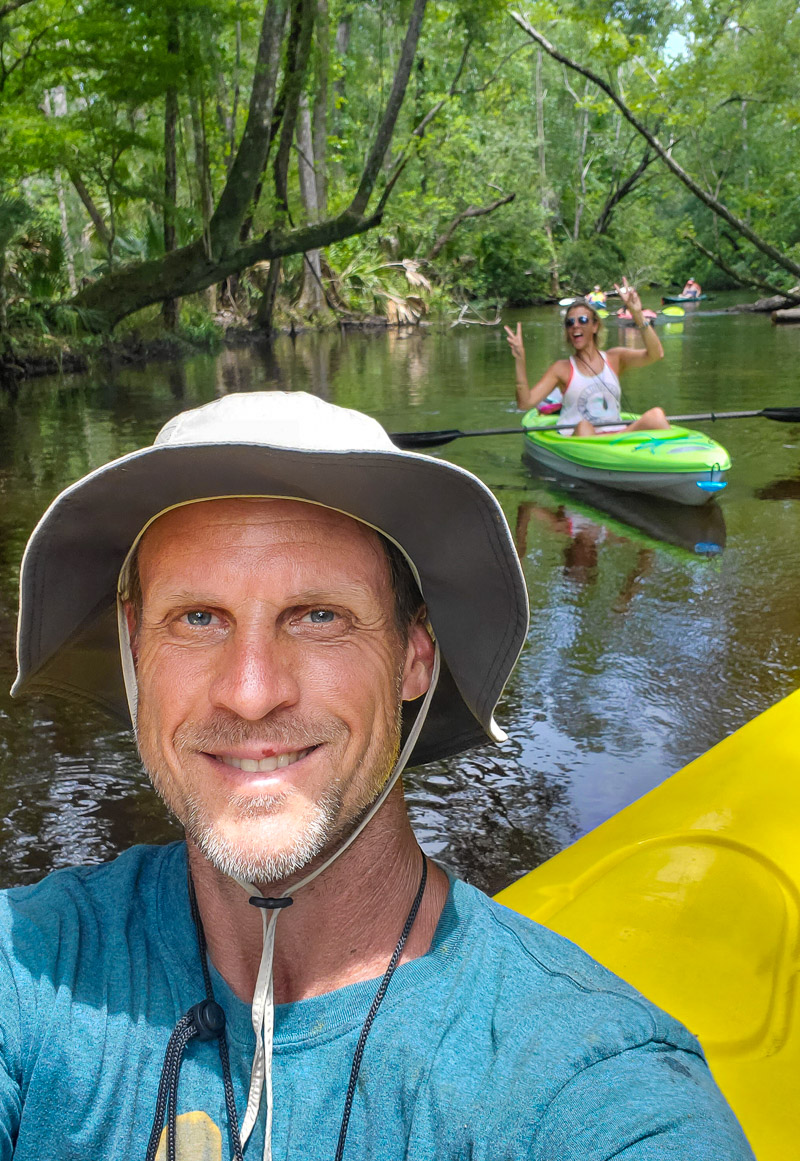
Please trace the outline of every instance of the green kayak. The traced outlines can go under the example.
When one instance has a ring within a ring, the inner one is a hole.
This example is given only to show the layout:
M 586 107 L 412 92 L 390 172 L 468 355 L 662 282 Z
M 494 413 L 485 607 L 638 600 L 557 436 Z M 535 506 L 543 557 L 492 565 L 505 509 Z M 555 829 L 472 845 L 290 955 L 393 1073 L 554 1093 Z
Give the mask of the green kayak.
M 539 468 L 606 487 L 655 496 L 687 505 L 699 506 L 720 493 L 726 486 L 725 477 L 731 466 L 730 456 L 724 447 L 700 432 L 679 426 L 657 431 L 620 431 L 609 435 L 580 438 L 556 430 L 560 416 L 543 417 L 534 409 L 523 416 L 524 440 L 524 457 Z M 621 422 L 630 423 L 637 417 L 630 413 L 622 413 Z
M 703 294 L 691 296 L 692 295 L 665 295 L 661 297 L 662 304 L 683 304 L 697 302 L 707 299 L 707 294 Z

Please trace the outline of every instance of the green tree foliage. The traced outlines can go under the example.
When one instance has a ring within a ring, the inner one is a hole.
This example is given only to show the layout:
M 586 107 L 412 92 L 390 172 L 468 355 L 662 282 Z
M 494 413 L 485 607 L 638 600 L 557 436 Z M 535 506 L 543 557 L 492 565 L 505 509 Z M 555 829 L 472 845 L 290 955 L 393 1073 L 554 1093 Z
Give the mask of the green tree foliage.
M 0 326 L 24 303 L 73 301 L 106 326 L 147 305 L 210 288 L 214 302 L 245 315 L 277 294 L 305 298 L 310 276 L 322 281 L 328 309 L 392 310 L 410 294 L 417 314 L 432 302 L 527 301 L 621 276 L 680 285 L 690 272 L 711 285 L 728 279 L 692 242 L 742 276 L 788 287 L 792 278 L 676 180 L 600 88 L 543 54 L 512 20 L 509 0 L 441 0 L 427 9 L 402 105 L 385 121 L 412 9 L 412 0 L 131 0 L 0 0 Z M 523 15 L 568 56 L 591 66 L 707 192 L 782 253 L 800 262 L 800 217 L 797 213 L 800 17 L 792 0 L 537 0 L 522 5 Z M 264 16 L 271 10 L 276 21 L 273 65 L 264 56 Z M 300 148 L 316 176 L 316 197 L 301 185 Z M 402 262 L 411 260 L 430 288 L 409 285 Z M 323 265 L 313 266 L 299 254 L 326 246 Z

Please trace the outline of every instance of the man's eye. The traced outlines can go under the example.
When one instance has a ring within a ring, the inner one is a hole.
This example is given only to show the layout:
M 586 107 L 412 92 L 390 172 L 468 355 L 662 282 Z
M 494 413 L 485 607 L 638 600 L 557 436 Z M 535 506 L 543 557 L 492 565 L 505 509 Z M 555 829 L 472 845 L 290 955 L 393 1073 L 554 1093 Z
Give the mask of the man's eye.
M 189 625 L 199 627 L 206 627 L 210 625 L 212 620 L 212 613 L 200 610 L 192 610 L 186 614 L 186 621 Z
M 325 624 L 334 622 L 336 615 L 333 611 L 326 609 L 314 609 L 306 615 L 308 621 L 313 624 Z

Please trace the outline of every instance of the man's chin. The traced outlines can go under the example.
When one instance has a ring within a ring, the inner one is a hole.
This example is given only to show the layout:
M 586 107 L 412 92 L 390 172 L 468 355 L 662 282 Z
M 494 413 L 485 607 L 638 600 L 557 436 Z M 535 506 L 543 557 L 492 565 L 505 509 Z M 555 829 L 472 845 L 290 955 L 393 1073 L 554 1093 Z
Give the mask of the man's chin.
M 192 810 L 184 821 L 187 836 L 201 853 L 218 871 L 231 878 L 250 883 L 281 883 L 296 876 L 305 869 L 328 847 L 335 830 L 335 814 L 324 805 L 317 807 L 312 816 L 299 821 L 288 817 L 286 812 L 275 811 L 267 816 L 262 813 L 252 819 L 216 819 L 212 821 L 201 818 Z

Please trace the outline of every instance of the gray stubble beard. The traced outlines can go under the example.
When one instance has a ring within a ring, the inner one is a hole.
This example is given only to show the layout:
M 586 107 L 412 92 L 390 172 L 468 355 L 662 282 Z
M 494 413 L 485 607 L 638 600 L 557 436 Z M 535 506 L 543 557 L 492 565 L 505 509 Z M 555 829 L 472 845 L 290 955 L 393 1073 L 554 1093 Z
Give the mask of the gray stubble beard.
M 156 764 L 149 764 L 142 753 L 138 728 L 137 735 L 140 755 L 153 787 L 168 809 L 183 827 L 188 838 L 214 867 L 226 876 L 242 882 L 257 884 L 275 884 L 298 874 L 357 825 L 391 774 L 398 756 L 401 718 L 399 701 L 397 711 L 393 743 L 381 757 L 381 777 L 372 779 L 369 802 L 351 819 L 342 819 L 343 788 L 337 777 L 312 806 L 311 814 L 300 833 L 290 847 L 278 853 L 262 850 L 243 854 L 238 844 L 220 834 L 214 820 L 205 814 L 199 796 L 188 792 L 178 808 Z M 192 753 L 199 749 L 212 750 L 222 734 L 230 741 L 246 741 L 252 733 L 264 737 L 264 726 L 238 721 L 220 729 L 209 726 L 184 737 L 176 735 L 176 752 Z M 228 800 L 230 807 L 239 812 L 239 817 L 257 819 L 280 813 L 289 796 L 283 795 L 233 795 Z M 298 737 L 310 745 L 336 740 L 337 730 L 326 731 L 317 725 L 309 729 L 298 728 L 296 721 L 291 728 L 291 744 L 295 744 Z

